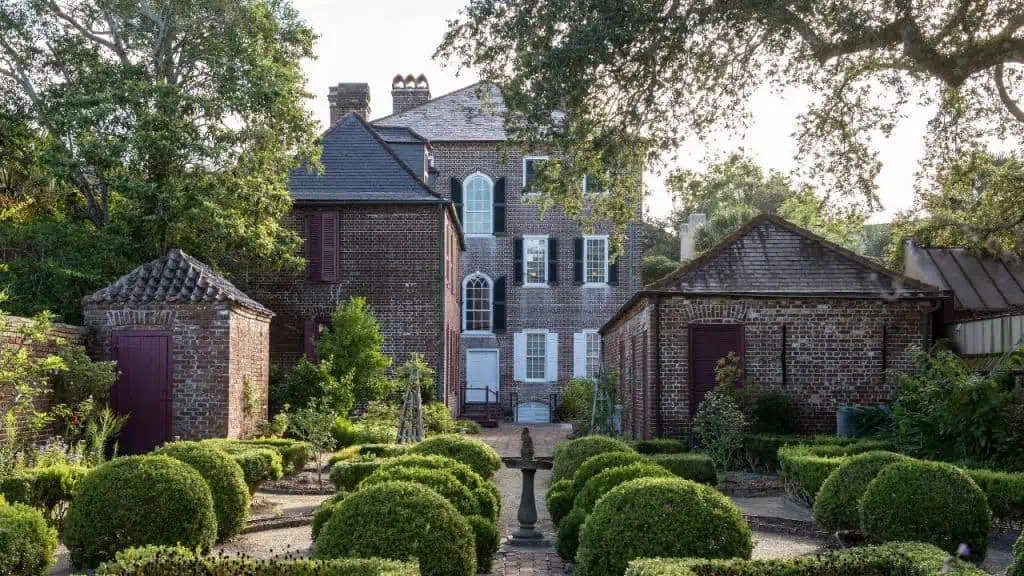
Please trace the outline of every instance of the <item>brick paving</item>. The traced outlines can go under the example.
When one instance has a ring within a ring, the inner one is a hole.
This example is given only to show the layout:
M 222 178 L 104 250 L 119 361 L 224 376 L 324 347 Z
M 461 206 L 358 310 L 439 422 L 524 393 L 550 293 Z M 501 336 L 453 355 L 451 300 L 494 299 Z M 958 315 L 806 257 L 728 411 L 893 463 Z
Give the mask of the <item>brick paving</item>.
M 544 502 L 544 495 L 550 482 L 551 471 L 537 471 L 535 491 L 537 501 L 538 521 L 536 526 L 549 542 L 549 546 L 537 548 L 517 548 L 503 544 L 496 557 L 493 569 L 494 576 L 545 576 L 565 573 L 572 570 L 558 556 L 554 549 L 555 531 Z M 520 501 L 521 475 L 520 471 L 502 467 L 497 473 L 495 479 L 502 495 L 502 515 L 499 527 L 503 540 L 518 527 L 517 514 Z M 521 425 L 503 424 L 498 429 L 485 429 L 479 437 L 503 456 L 518 456 L 520 448 Z M 569 429 L 566 425 L 530 425 L 536 456 L 552 456 L 554 445 L 567 437 Z

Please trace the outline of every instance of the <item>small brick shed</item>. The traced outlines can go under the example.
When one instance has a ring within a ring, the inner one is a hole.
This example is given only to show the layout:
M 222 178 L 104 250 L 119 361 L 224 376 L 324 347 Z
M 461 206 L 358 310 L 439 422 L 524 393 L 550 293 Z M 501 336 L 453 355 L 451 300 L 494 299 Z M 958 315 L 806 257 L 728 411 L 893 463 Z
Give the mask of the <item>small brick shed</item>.
M 165 256 L 138 267 L 109 286 L 83 299 L 85 324 L 95 332 L 93 357 L 117 360 L 120 375 L 111 393 L 111 404 L 116 411 L 131 415 L 119 439 L 121 452 L 142 453 L 174 438 L 197 439 L 216 437 L 240 438 L 253 434 L 256 422 L 267 419 L 269 364 L 269 326 L 273 313 L 249 297 L 209 267 L 178 249 L 171 249 Z
M 902 276 L 775 216 L 763 215 L 755 219 L 673 273 L 636 293 L 602 329 L 604 365 L 618 371 L 625 434 L 632 437 L 685 436 L 703 396 L 714 387 L 714 366 L 718 359 L 732 351 L 738 354 L 753 395 L 779 391 L 795 400 L 799 413 L 798 428 L 808 432 L 835 432 L 837 408 L 844 405 L 885 403 L 894 391 L 887 370 L 911 370 L 911 348 L 928 346 L 932 336 L 931 313 L 945 294 L 936 287 Z

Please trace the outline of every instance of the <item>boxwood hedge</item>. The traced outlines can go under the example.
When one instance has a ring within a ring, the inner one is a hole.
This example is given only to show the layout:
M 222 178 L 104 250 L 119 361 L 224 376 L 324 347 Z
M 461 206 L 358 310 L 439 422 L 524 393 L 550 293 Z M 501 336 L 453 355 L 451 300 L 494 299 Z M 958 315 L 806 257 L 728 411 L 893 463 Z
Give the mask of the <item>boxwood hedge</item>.
M 283 475 L 283 467 L 281 458 L 279 453 L 269 448 L 256 448 L 230 454 L 243 471 L 243 477 L 250 493 L 254 493 L 263 482 L 280 479 Z
M 88 472 L 88 467 L 61 464 L 56 465 L 22 470 L 0 479 L 0 496 L 4 497 L 9 504 L 21 503 L 50 512 L 63 503 L 70 502 L 75 489 Z
M 363 444 L 349 446 L 333 454 L 328 460 L 328 466 L 332 466 L 338 462 L 347 461 L 368 457 L 388 458 L 400 456 L 404 454 L 408 451 L 408 445 L 384 444 Z
M 648 557 L 749 558 L 752 550 L 751 532 L 738 509 L 723 495 L 708 486 L 677 478 L 642 478 L 619 485 L 599 500 L 592 513 L 583 524 L 578 552 L 576 573 L 580 576 L 622 576 L 630 559 Z
M 342 491 L 337 493 L 321 503 L 314 515 L 311 526 L 312 536 L 313 542 L 317 539 L 319 532 L 334 513 L 338 505 L 351 493 Z
M 1024 534 L 1022 534 L 1013 547 L 1013 559 L 1004 576 L 1024 576 Z
M 859 528 L 859 502 L 868 485 L 882 469 L 893 463 L 906 460 L 909 458 L 893 452 L 874 451 L 849 457 L 834 471 L 828 476 L 818 493 L 814 503 L 813 514 L 814 519 L 830 532 L 841 530 L 855 530 Z
M 633 449 L 620 440 L 602 436 L 588 436 L 560 443 L 555 448 L 553 456 L 553 464 L 551 482 L 554 483 L 564 479 L 571 480 L 579 467 L 588 459 L 599 454 L 609 452 L 629 452 Z
M 909 460 L 888 465 L 869 483 L 860 502 L 860 527 L 866 539 L 874 543 L 912 541 L 932 544 L 952 554 L 964 543 L 968 546 L 972 558 L 984 559 L 991 522 L 991 513 L 984 494 L 974 481 L 961 470 L 949 464 Z
M 472 515 L 466 517 L 473 531 L 478 573 L 490 573 L 494 557 L 501 544 L 499 531 L 495 522 L 477 515 Z
M 647 455 L 660 454 L 673 454 L 686 452 L 687 448 L 679 439 L 654 439 L 635 441 L 631 445 L 638 453 Z
M 693 453 L 686 453 L 682 454 L 660 454 L 647 457 L 650 461 L 664 468 L 681 478 L 712 486 L 717 485 L 718 481 L 716 470 L 713 462 L 710 457 L 705 454 Z
M 985 576 L 984 572 L 963 561 L 952 562 L 948 573 L 944 567 L 947 553 L 933 546 L 917 543 L 899 543 L 879 546 L 868 546 L 788 559 L 758 560 L 716 560 L 675 558 L 663 559 L 644 558 L 631 561 L 625 576 L 888 576 L 892 575 L 909 576 L 932 576 L 940 573 L 961 576 Z
M 363 489 L 345 498 L 319 532 L 315 545 L 315 557 L 319 559 L 349 558 L 353 557 L 372 558 L 376 557 L 403 560 L 413 557 L 418 558 L 423 576 L 473 576 L 477 566 L 473 531 L 468 521 L 444 498 L 428 488 L 411 482 L 388 482 Z
M 581 509 L 585 513 L 590 514 L 600 498 L 619 485 L 632 480 L 649 477 L 674 477 L 672 473 L 663 467 L 651 462 L 638 462 L 630 465 L 605 470 L 588 480 L 585 486 L 573 503 L 573 507 Z
M 645 457 L 637 453 L 631 452 L 606 452 L 592 457 L 583 462 L 572 477 L 572 493 L 574 500 L 589 480 L 593 477 L 606 469 L 615 468 L 643 461 Z
M 747 462 L 753 467 L 775 473 L 779 468 L 778 450 L 784 446 L 795 445 L 846 445 L 856 443 L 859 439 L 835 436 L 811 436 L 772 434 L 748 434 L 744 436 L 744 450 Z
M 378 470 L 358 484 L 360 490 L 382 483 L 398 481 L 406 481 L 424 485 L 439 494 L 454 506 L 459 513 L 465 516 L 476 515 L 479 507 L 474 495 L 451 474 L 443 470 L 419 468 L 392 468 Z
M 217 530 L 218 540 L 224 541 L 240 533 L 248 520 L 249 512 L 250 496 L 245 480 L 243 471 L 239 464 L 226 453 L 209 445 L 205 445 L 198 442 L 173 442 L 162 447 L 156 454 L 168 456 L 185 463 L 200 473 L 211 489 L 217 522 Z
M 557 530 L 556 539 L 556 551 L 561 558 L 567 562 L 575 562 L 578 549 L 580 532 L 586 520 L 588 515 L 585 511 L 578 507 L 574 507 L 570 513 L 564 517 Z
M 0 574 L 24 576 L 44 576 L 52 565 L 57 544 L 57 535 L 55 530 L 49 526 L 40 511 L 28 505 L 20 503 L 8 504 L 0 496 Z
M 217 526 L 212 494 L 209 485 L 195 469 L 179 461 L 166 456 L 131 456 L 118 458 L 97 467 L 83 479 L 73 499 L 65 521 L 63 539 L 71 554 L 72 563 L 77 567 L 92 567 L 114 558 L 115 553 L 126 548 L 149 545 L 181 545 L 194 549 L 209 550 L 216 540 Z
M 456 434 L 440 434 L 429 438 L 413 446 L 409 451 L 414 454 L 439 455 L 454 459 L 467 465 L 484 479 L 490 480 L 501 465 L 501 459 L 497 452 L 487 444 L 479 440 Z
M 331 481 L 335 486 L 337 490 L 351 491 L 355 491 L 358 487 L 361 481 L 376 472 L 380 467 L 382 460 L 374 459 L 363 461 L 342 461 L 335 464 L 331 467 L 329 477 Z
M 219 576 L 229 574 L 252 576 L 419 576 L 419 570 L 416 562 L 375 559 L 301 560 L 282 560 L 260 561 L 234 557 L 203 558 L 182 547 L 153 547 L 132 549 L 119 553 L 116 560 L 100 566 L 96 573 L 100 576 Z
M 380 461 L 380 469 L 405 468 L 422 468 L 443 470 L 453 475 L 474 494 L 480 507 L 479 515 L 492 520 L 496 520 L 500 513 L 500 493 L 493 482 L 485 480 L 468 466 L 451 458 L 434 455 L 408 454 Z
M 572 480 L 564 479 L 551 484 L 544 499 L 549 513 L 555 526 L 558 527 L 563 518 L 569 514 L 573 506 L 574 501 L 572 487 Z
M 860 441 L 852 443 L 839 444 L 789 445 L 779 448 L 778 455 L 780 466 L 780 475 L 784 481 L 787 494 L 812 506 L 815 498 L 825 480 L 845 461 L 845 457 L 870 451 L 887 450 L 891 447 L 889 443 L 878 441 Z

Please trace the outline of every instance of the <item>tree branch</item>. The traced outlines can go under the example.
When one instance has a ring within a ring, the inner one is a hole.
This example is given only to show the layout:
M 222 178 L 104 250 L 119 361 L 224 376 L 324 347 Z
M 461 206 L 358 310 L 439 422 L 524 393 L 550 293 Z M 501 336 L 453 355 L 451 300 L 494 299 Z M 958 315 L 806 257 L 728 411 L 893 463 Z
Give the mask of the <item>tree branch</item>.
M 1024 111 L 1010 95 L 1005 85 L 1004 76 L 1004 64 L 999 64 L 994 69 L 994 78 L 1000 100 L 1010 113 L 1019 122 L 1024 122 Z
M 123 64 L 128 65 L 127 56 L 117 44 L 106 38 L 95 33 L 77 20 L 69 14 L 63 11 L 56 1 L 51 1 L 46 4 L 56 16 L 70 25 L 88 39 L 107 48 L 119 56 Z

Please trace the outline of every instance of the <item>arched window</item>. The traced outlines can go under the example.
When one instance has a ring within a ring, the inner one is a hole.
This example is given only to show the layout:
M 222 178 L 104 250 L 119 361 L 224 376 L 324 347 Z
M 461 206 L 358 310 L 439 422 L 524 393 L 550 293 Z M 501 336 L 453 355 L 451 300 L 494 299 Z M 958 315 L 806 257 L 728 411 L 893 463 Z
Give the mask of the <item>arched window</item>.
M 464 184 L 465 204 L 464 208 L 465 228 L 464 233 L 469 234 L 493 234 L 493 183 L 491 179 L 483 174 L 478 173 L 467 178 Z
M 464 313 L 464 329 L 468 332 L 490 332 L 492 328 L 492 283 L 488 277 L 480 273 L 476 273 L 467 277 L 464 283 L 463 309 Z

